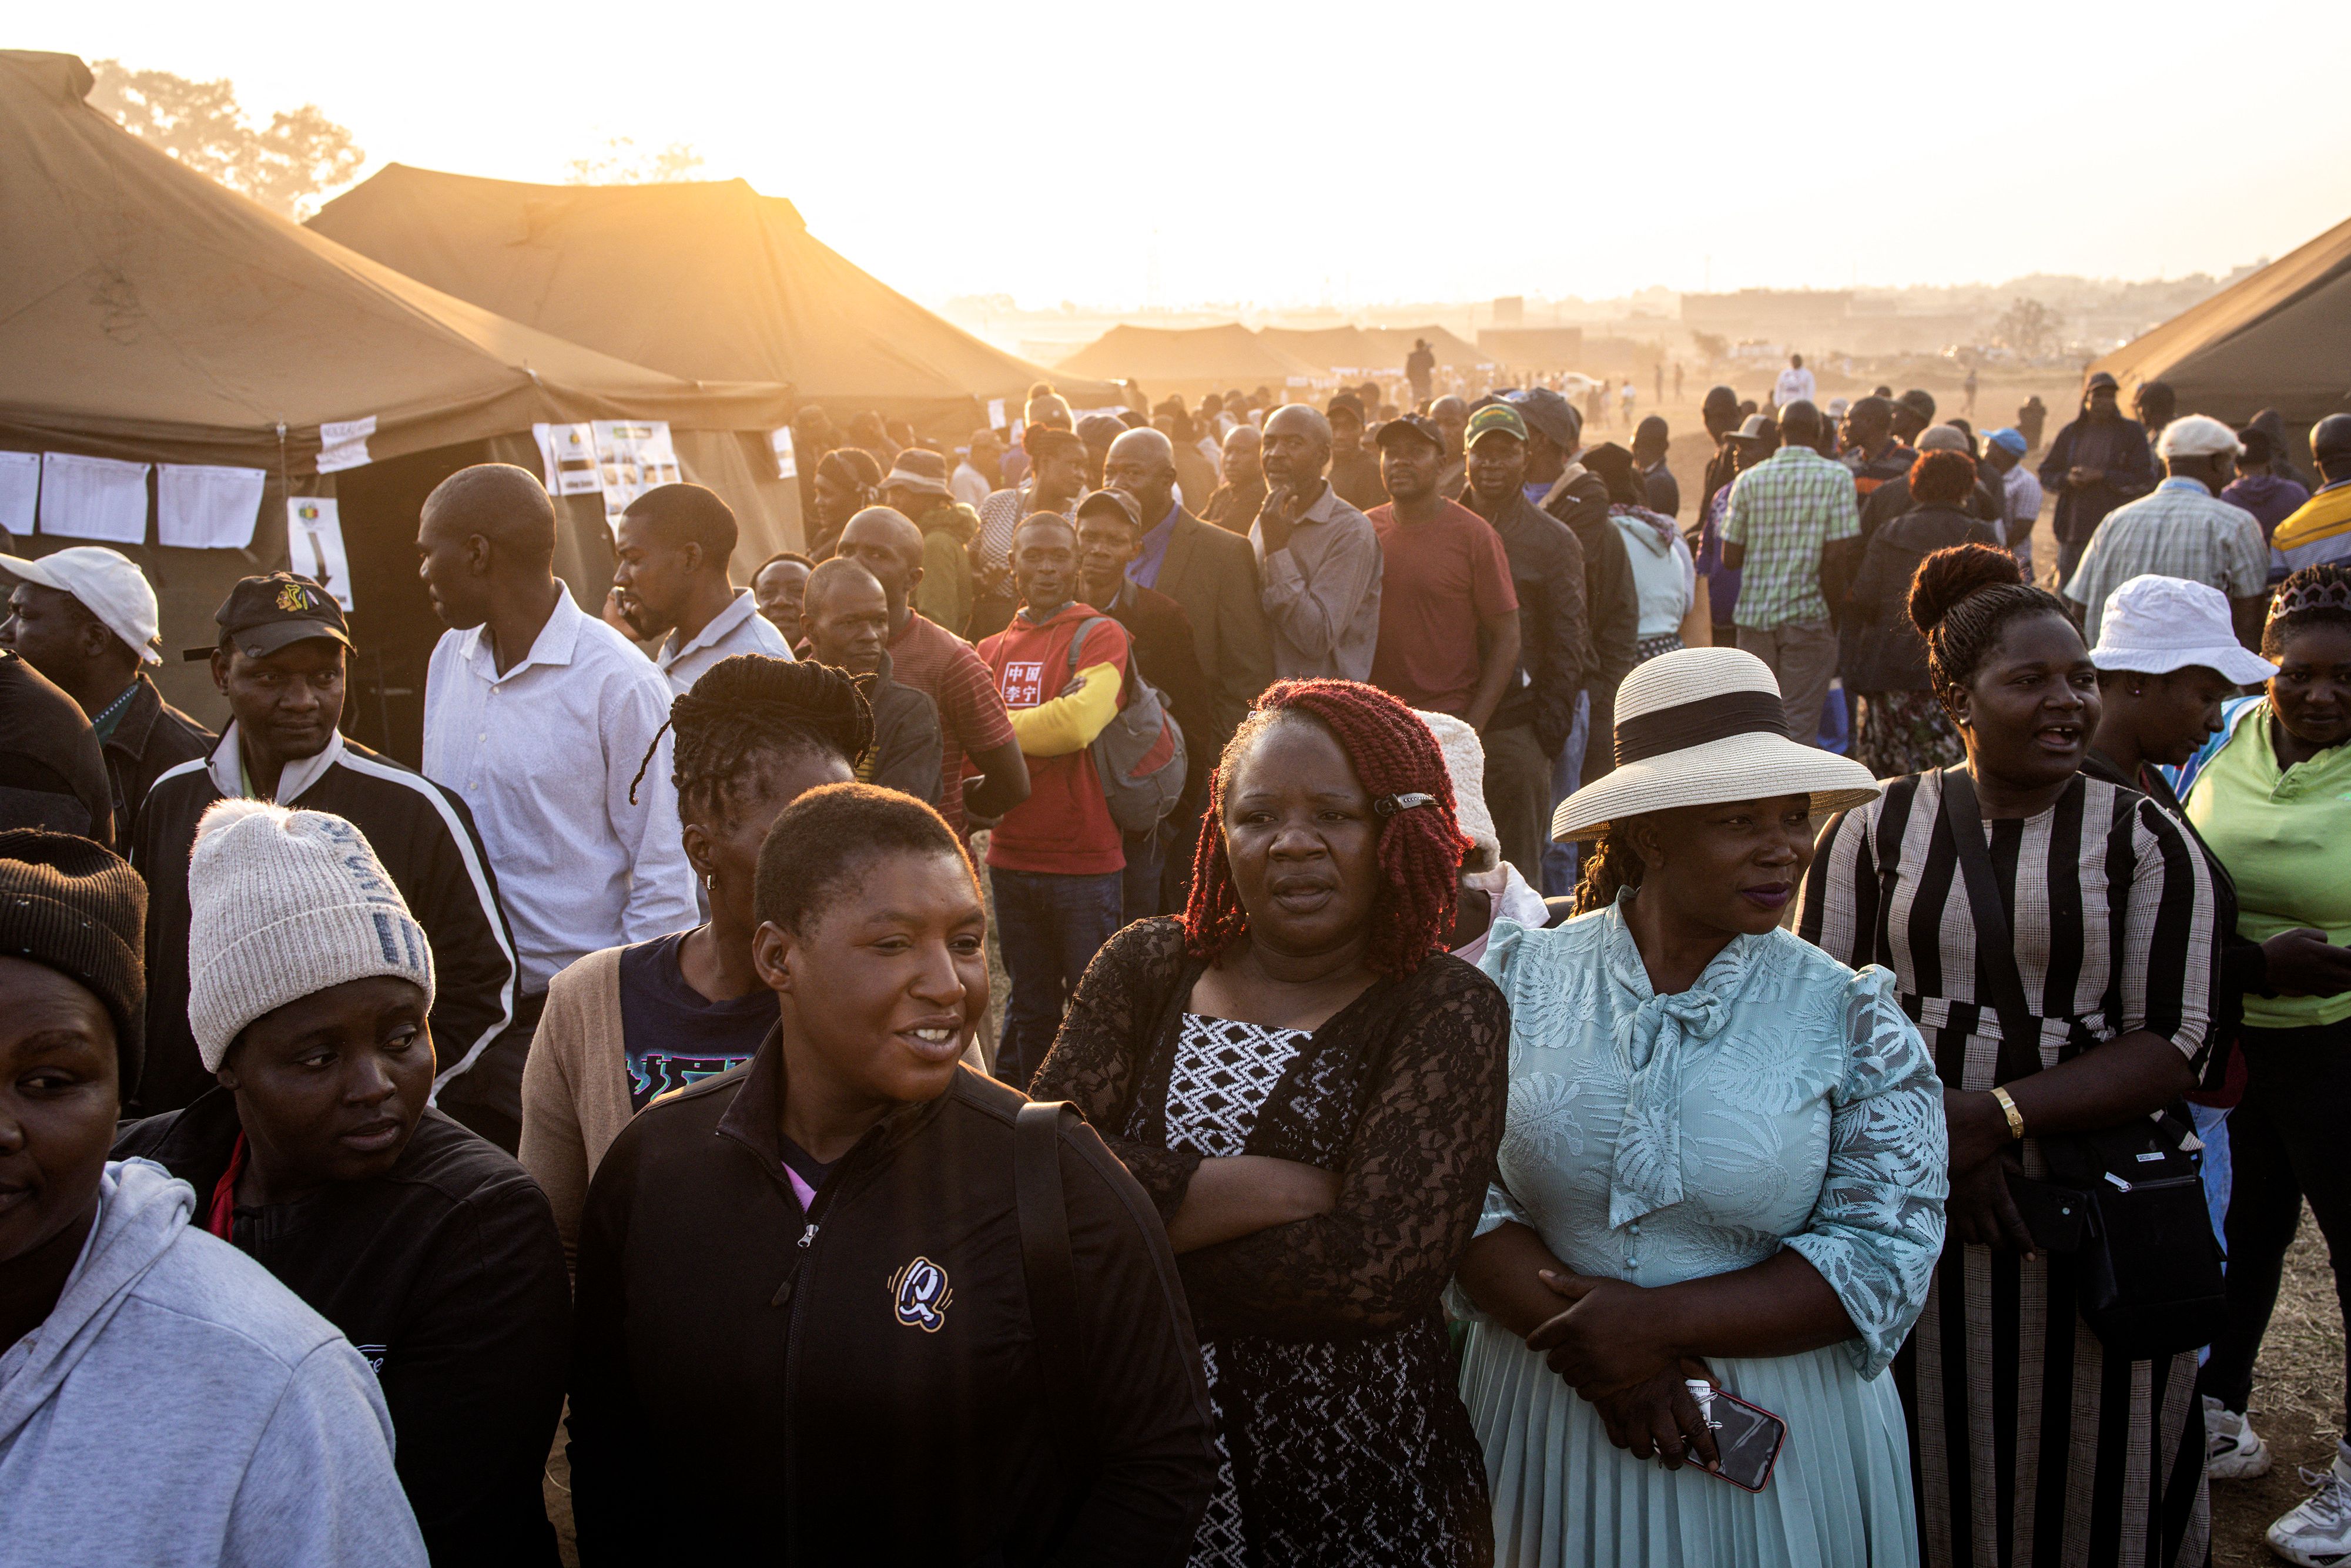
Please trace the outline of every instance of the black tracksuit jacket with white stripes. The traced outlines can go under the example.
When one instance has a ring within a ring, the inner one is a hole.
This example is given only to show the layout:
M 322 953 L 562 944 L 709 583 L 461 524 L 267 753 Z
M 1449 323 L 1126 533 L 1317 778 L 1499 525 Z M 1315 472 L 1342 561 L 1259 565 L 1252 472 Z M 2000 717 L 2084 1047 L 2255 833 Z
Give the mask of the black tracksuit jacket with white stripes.
M 286 806 L 334 813 L 353 822 L 366 837 L 431 941 L 437 995 L 429 1020 L 437 1058 L 436 1083 L 445 1083 L 513 1020 L 517 992 L 515 952 L 486 854 L 463 799 L 412 770 L 345 737 L 340 757 Z M 125 1115 L 151 1115 L 184 1107 L 215 1082 L 202 1067 L 187 1016 L 190 987 L 188 864 L 203 811 L 222 797 L 203 758 L 167 771 L 156 780 L 141 810 L 131 859 L 148 881 L 146 1055 L 142 1077 Z

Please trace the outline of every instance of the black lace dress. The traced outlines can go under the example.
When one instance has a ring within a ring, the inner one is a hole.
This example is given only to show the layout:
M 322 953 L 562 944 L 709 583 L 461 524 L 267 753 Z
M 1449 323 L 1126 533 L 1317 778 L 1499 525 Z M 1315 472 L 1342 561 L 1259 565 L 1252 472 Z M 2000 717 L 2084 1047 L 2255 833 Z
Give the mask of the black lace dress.
M 1199 1016 L 1185 1009 L 1203 965 L 1185 956 L 1178 923 L 1165 918 L 1131 925 L 1102 949 L 1088 970 L 1031 1094 L 1075 1102 L 1169 1218 L 1202 1157 L 1250 1154 L 1311 1163 L 1342 1176 L 1333 1212 L 1185 1254 L 1179 1260 L 1208 1369 L 1223 1461 L 1217 1495 L 1193 1543 L 1193 1565 L 1468 1565 L 1491 1563 L 1492 1522 L 1483 1463 L 1460 1398 L 1439 1301 L 1477 1220 L 1494 1164 L 1507 1096 L 1508 1009 L 1497 988 L 1468 963 L 1437 955 L 1405 981 L 1380 981 L 1311 1034 Z

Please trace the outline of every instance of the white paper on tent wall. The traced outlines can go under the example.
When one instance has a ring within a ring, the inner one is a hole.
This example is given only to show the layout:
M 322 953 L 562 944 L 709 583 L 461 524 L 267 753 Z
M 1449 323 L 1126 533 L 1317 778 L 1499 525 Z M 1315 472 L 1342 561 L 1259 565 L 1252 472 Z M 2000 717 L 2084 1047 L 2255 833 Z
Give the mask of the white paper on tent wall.
M 148 464 L 52 453 L 43 454 L 41 488 L 37 528 L 41 534 L 136 546 L 145 542 Z
M 987 401 L 987 413 L 989 428 L 997 430 L 1006 429 L 1007 424 L 1005 399 L 998 398 Z
M 798 477 L 796 449 L 791 430 L 787 427 L 770 431 L 771 448 L 777 462 L 780 479 L 794 479 Z
M 324 422 L 319 426 L 321 448 L 316 463 L 317 471 L 321 475 L 368 465 L 371 461 L 366 440 L 376 432 L 377 417 L 370 415 L 353 421 Z
M 0 452 L 0 526 L 12 535 L 27 536 L 34 533 L 41 464 L 40 455 L 34 453 Z
M 542 455 L 548 488 L 552 495 L 562 496 L 597 492 L 601 488 L 595 455 L 595 438 L 589 423 L 537 423 L 531 427 Z
M 250 545 L 257 525 L 266 476 L 265 470 L 255 468 L 158 464 L 157 468 L 157 538 L 160 545 L 190 549 L 246 549 Z
M 597 463 L 608 525 L 617 533 L 622 513 L 635 497 L 658 486 L 679 482 L 682 477 L 667 422 L 592 422 Z
M 1025 420 L 1016 418 L 1010 422 L 1008 433 L 1008 439 L 1010 444 L 1017 446 L 1020 444 L 1025 427 Z
M 340 525 L 338 501 L 333 497 L 293 497 L 287 498 L 288 553 L 292 573 L 315 580 L 347 612 L 355 611 L 344 540 Z

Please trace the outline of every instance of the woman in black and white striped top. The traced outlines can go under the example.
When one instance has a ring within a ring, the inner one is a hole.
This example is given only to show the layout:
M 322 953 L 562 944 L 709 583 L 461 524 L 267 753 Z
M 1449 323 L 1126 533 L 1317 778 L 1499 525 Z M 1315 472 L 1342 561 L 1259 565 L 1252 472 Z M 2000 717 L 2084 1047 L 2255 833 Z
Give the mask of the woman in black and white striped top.
M 1891 781 L 1882 798 L 1830 822 L 1803 894 L 1799 930 L 1844 963 L 1888 965 L 1943 1076 L 1952 1164 L 1949 1243 L 1925 1312 L 1894 1369 L 1911 1424 L 1925 1560 L 1929 1565 L 2195 1565 L 2208 1558 L 2209 1509 L 2194 1354 L 2137 1364 L 2110 1356 L 2077 1313 L 2074 1257 L 2035 1252 L 2007 1185 L 2008 1172 L 2043 1176 L 2039 1136 L 2108 1127 L 2166 1106 L 2191 1088 L 2206 1051 L 2214 957 L 2212 892 L 2204 862 L 2178 823 L 2141 794 L 2080 772 L 2098 713 L 2096 672 L 2058 600 L 2022 582 L 2011 558 L 1989 547 L 1965 546 L 1929 556 L 1914 580 L 1909 611 L 1928 643 L 1935 689 L 1960 730 L 2027 1003 L 2040 1025 L 2037 1073 L 1999 1074 L 2000 1026 L 1978 963 L 1978 935 L 1954 839 L 1941 814 L 1946 776 L 1932 771 Z

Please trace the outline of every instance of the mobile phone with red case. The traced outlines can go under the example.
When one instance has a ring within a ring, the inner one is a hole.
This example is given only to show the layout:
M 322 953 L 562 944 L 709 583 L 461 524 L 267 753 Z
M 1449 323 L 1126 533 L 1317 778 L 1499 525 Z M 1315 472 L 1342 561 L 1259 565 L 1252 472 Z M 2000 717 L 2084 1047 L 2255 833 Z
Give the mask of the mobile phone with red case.
M 1714 1434 L 1719 1459 L 1717 1467 L 1696 1467 L 1752 1493 L 1760 1493 L 1767 1485 L 1787 1436 L 1785 1420 L 1718 1386 L 1711 1397 L 1711 1417 L 1717 1424 Z

